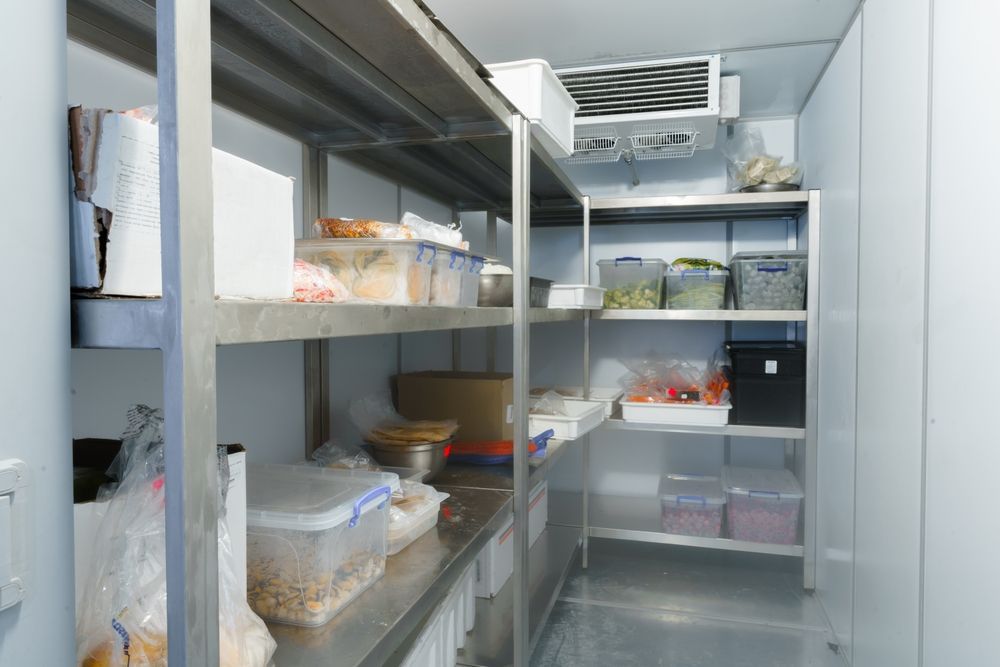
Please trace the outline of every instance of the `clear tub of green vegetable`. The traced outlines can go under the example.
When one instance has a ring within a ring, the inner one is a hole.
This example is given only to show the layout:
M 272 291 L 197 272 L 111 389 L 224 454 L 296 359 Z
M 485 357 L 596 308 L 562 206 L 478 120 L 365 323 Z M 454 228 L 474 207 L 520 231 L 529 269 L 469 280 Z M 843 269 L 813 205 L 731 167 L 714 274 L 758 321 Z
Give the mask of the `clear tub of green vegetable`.
M 671 264 L 666 275 L 666 308 L 674 310 L 718 310 L 726 308 L 729 279 L 729 271 L 720 263 L 710 260 L 687 258 L 681 258 Z
M 659 309 L 663 307 L 663 279 L 666 263 L 663 259 L 647 259 L 635 257 L 622 257 L 597 261 L 600 273 L 600 286 L 606 289 L 603 305 L 605 309 Z

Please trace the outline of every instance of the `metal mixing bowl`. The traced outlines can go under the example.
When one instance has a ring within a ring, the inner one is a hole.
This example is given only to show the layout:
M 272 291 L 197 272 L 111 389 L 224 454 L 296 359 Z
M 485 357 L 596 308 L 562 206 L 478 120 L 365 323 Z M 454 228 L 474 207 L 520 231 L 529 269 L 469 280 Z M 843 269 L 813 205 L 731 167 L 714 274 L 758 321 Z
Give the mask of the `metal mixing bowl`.
M 480 275 L 480 282 L 478 303 L 479 307 L 511 307 L 513 303 L 513 276 L 504 274 Z M 549 290 L 554 281 L 538 278 L 530 277 L 530 289 L 529 306 L 534 307 L 545 308 L 548 304 Z
M 422 481 L 426 483 L 431 480 L 444 469 L 451 448 L 452 438 L 441 442 L 406 445 L 391 445 L 375 443 L 370 443 L 372 454 L 378 463 L 384 466 L 415 468 L 429 471 Z

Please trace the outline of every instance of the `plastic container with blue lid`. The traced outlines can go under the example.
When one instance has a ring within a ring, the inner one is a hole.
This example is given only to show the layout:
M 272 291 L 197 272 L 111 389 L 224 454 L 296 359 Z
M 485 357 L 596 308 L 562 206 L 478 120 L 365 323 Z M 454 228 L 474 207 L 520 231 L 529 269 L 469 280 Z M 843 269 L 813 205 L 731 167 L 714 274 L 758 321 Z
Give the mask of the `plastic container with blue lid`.
M 765 469 L 725 466 L 723 470 L 723 483 L 727 496 L 729 535 L 734 539 L 753 542 L 792 545 L 797 543 L 798 522 L 803 491 L 794 474 L 784 469 Z
M 248 602 L 262 618 L 306 627 L 323 625 L 384 574 L 390 499 L 394 491 L 399 489 L 399 478 L 396 474 L 319 468 L 309 466 L 272 464 L 247 467 L 247 526 Z
M 466 281 L 465 275 L 473 257 L 460 250 L 437 245 L 435 258 L 433 264 L 429 301 L 430 305 L 447 306 L 457 306 L 461 304 L 464 286 Z
M 632 257 L 621 257 L 614 259 L 604 259 L 597 262 L 600 274 L 600 287 L 605 289 L 603 305 L 605 309 L 659 309 L 663 307 L 663 278 L 667 263 L 663 259 Z
M 661 503 L 661 516 L 664 533 L 702 537 L 719 537 L 721 534 L 723 510 L 726 500 L 719 477 L 681 474 L 667 474 L 662 476 L 659 488 L 659 495 Z

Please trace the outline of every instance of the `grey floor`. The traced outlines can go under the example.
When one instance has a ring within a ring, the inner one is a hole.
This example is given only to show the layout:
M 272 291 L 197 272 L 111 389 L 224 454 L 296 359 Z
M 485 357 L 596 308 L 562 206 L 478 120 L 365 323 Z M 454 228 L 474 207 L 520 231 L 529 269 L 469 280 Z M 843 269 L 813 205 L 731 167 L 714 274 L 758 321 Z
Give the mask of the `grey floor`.
M 577 558 L 532 657 L 533 667 L 616 667 L 625 665 L 683 667 L 846 667 L 846 663 L 836 652 L 826 619 L 816 599 L 802 590 L 801 561 L 696 550 L 658 545 L 591 539 L 590 568 L 583 571 Z

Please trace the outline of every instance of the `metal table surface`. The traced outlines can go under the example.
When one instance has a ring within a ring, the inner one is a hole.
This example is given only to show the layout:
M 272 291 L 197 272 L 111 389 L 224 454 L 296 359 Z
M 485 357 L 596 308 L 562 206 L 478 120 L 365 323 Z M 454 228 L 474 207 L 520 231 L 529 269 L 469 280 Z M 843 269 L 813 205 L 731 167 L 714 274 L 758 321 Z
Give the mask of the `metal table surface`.
M 276 667 L 306 665 L 367 666 L 382 665 L 410 639 L 428 615 L 440 602 L 512 511 L 512 496 L 509 491 L 438 486 L 452 495 L 442 505 L 441 518 L 436 528 L 419 538 L 399 554 L 388 558 L 385 576 L 324 626 L 309 628 L 273 623 L 267 625 L 278 644 L 274 660 Z

